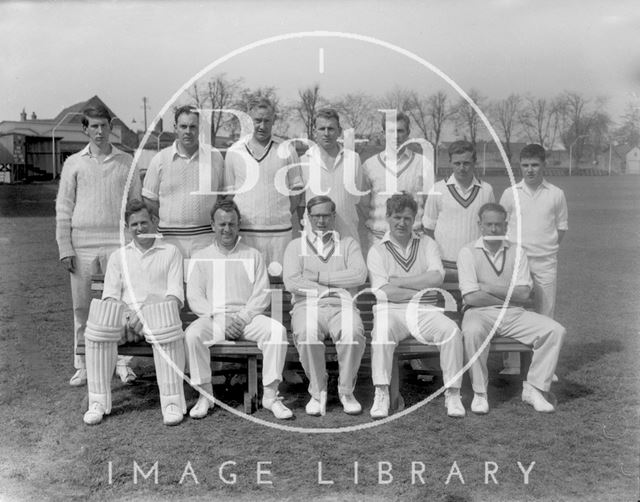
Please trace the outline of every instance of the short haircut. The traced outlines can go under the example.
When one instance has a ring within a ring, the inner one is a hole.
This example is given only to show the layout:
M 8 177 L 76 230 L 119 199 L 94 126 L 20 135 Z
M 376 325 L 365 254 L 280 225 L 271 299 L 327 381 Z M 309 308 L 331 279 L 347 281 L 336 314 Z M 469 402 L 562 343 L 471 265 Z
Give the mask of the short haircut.
M 106 119 L 110 124 L 113 117 L 107 108 L 103 106 L 97 105 L 99 106 L 92 106 L 88 107 L 83 110 L 82 125 L 87 128 L 89 124 L 89 118 L 101 118 Z
M 406 192 L 403 192 L 392 195 L 386 202 L 386 216 L 389 217 L 394 213 L 398 213 L 404 211 L 405 208 L 410 208 L 414 215 L 414 217 L 417 213 L 418 207 L 417 203 L 410 193 Z
M 398 111 L 396 115 L 396 124 L 401 121 L 404 122 L 406 127 L 409 132 L 410 130 L 410 120 L 409 116 L 405 113 L 401 111 Z M 385 114 L 382 118 L 382 129 L 386 131 L 386 116 Z
M 127 202 L 125 209 L 125 223 L 128 225 L 131 215 L 143 210 L 146 210 L 151 217 L 151 212 L 149 208 L 142 200 L 138 199 L 132 199 Z
M 307 202 L 306 207 L 308 213 L 310 213 L 311 209 L 315 206 L 320 204 L 329 203 L 331 204 L 331 208 L 332 212 L 336 212 L 336 205 L 334 201 L 328 196 L 320 195 L 321 196 L 316 196 L 312 198 Z
M 271 101 L 265 97 L 255 99 L 251 100 L 249 104 L 248 111 L 251 112 L 256 109 L 266 109 L 270 111 L 272 115 L 275 115 L 275 107 Z
M 330 120 L 336 120 L 338 127 L 340 127 L 340 120 L 338 112 L 332 108 L 323 108 L 318 111 L 316 115 L 316 120 L 320 118 Z
M 481 221 L 483 213 L 491 211 L 499 213 L 503 215 L 506 221 L 507 216 L 507 212 L 505 208 L 501 205 L 492 201 L 481 206 L 478 212 L 478 216 Z
M 528 159 L 535 158 L 539 159 L 543 164 L 546 159 L 546 154 L 544 149 L 541 145 L 537 144 L 528 144 L 521 150 L 520 155 L 520 159 L 526 158 Z
M 198 116 L 199 116 L 199 114 L 198 110 L 195 106 L 191 105 L 184 105 L 175 109 L 174 116 L 174 122 L 177 124 L 179 117 L 184 114 L 188 114 L 188 115 L 192 114 Z
M 468 152 L 472 153 L 472 159 L 474 162 L 477 160 L 476 153 L 474 146 L 469 142 L 465 140 L 459 140 L 454 142 L 450 145 L 448 149 L 449 159 L 451 161 L 453 155 L 459 154 L 463 154 Z
M 238 217 L 238 221 L 240 221 L 241 217 L 239 209 L 235 202 L 230 198 L 225 198 L 219 197 L 216 202 L 212 208 L 210 214 L 211 221 L 213 222 L 215 214 L 219 210 L 226 212 L 230 212 L 235 211 Z

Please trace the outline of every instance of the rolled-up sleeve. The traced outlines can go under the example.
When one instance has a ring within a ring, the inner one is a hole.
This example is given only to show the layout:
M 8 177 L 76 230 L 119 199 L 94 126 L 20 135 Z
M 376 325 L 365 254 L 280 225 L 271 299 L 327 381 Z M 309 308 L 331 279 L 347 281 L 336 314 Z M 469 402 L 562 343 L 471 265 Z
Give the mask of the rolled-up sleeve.
M 459 288 L 463 297 L 466 295 L 480 290 L 480 288 L 475 268 L 473 255 L 470 249 L 465 247 L 460 250 L 457 261 Z

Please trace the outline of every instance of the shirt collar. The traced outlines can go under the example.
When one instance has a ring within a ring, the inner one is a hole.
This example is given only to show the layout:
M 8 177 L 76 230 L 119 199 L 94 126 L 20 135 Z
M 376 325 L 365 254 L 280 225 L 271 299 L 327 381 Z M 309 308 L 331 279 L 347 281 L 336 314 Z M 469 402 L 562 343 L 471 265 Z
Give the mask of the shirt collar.
M 132 250 L 137 253 L 141 255 L 145 255 L 149 253 L 154 250 L 167 249 L 167 243 L 163 241 L 161 237 L 156 237 L 152 246 L 148 249 L 144 251 L 139 248 L 136 244 L 134 240 L 132 240 L 124 247 Z
M 319 161 L 320 166 L 326 170 L 332 169 L 336 167 L 343 161 L 344 153 L 344 149 L 341 145 L 338 152 L 333 160 L 333 164 L 330 166 L 326 165 L 325 159 L 331 159 L 331 156 L 323 149 L 317 145 L 313 145 L 308 149 L 308 154 L 309 158 L 315 161 Z
M 457 181 L 454 175 L 452 173 L 446 181 L 446 185 L 455 185 L 455 186 L 460 192 L 464 191 Z M 481 186 L 481 182 L 474 176 L 472 182 L 467 190 L 471 189 L 474 186 Z
M 408 159 L 412 157 L 414 153 L 410 148 L 406 147 L 399 156 L 398 154 L 396 160 L 401 161 Z M 384 150 L 380 152 L 380 157 L 383 162 L 386 163 L 386 151 Z
M 109 159 L 109 158 L 124 154 L 124 152 L 116 147 L 115 145 L 111 144 L 111 153 L 105 157 L 105 160 Z M 82 156 L 87 156 L 91 158 L 95 157 L 93 156 L 91 152 L 90 147 L 90 143 L 88 143 L 80 152 L 81 157 Z
M 231 250 L 226 250 L 228 249 L 220 247 L 214 237 L 213 244 L 212 244 L 220 253 L 225 255 L 229 255 L 237 251 L 239 245 L 242 239 L 242 235 L 238 235 L 238 237 L 234 246 Z
M 401 245 L 392 239 L 390 231 L 388 229 L 381 240 L 381 243 L 389 242 L 393 244 L 395 246 L 401 249 L 402 249 Z M 420 237 L 413 231 L 412 230 L 411 237 L 411 238 L 407 246 L 408 247 L 410 246 L 414 239 L 415 240 L 420 240 Z
M 178 149 L 177 144 L 177 140 L 172 144 L 171 149 L 172 159 L 178 156 L 182 158 L 186 159 L 190 161 L 193 160 L 198 157 L 199 152 L 199 148 L 195 151 L 193 155 L 189 157 L 185 154 L 182 154 Z
M 519 181 L 521 182 L 516 183 L 515 187 L 522 190 L 526 190 L 530 192 L 532 192 L 532 190 L 525 184 L 524 180 Z M 541 183 L 540 184 L 533 193 L 539 189 L 548 189 L 549 185 L 545 178 L 543 178 Z
M 475 241 L 474 246 L 476 248 L 485 250 L 487 253 L 492 254 L 492 253 L 486 246 L 483 237 L 480 237 Z M 498 254 L 505 249 L 510 247 L 510 243 L 506 235 L 505 235 L 501 246 L 496 254 Z

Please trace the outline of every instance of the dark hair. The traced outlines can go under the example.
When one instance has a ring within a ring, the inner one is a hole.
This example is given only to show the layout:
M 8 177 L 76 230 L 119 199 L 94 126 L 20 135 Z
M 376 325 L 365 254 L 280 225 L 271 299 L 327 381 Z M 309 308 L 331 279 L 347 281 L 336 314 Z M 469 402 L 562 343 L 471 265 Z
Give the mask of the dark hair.
M 112 120 L 112 116 L 106 107 L 102 106 L 91 106 L 84 109 L 83 112 L 82 125 L 87 128 L 89 124 L 88 118 L 102 118 L 106 119 L 110 124 Z
M 402 121 L 406 124 L 407 130 L 410 130 L 410 120 L 409 116 L 405 113 L 401 111 L 398 111 L 396 115 L 396 124 L 398 121 Z M 386 131 L 386 116 L 385 114 L 382 118 L 382 129 Z
M 482 219 L 483 213 L 491 211 L 496 212 L 502 214 L 506 220 L 507 216 L 507 211 L 503 206 L 499 204 L 494 202 L 489 202 L 491 203 L 486 203 L 479 208 L 478 215 L 479 219 Z
M 449 159 L 451 161 L 452 156 L 456 154 L 463 154 L 468 152 L 472 153 L 472 159 L 474 162 L 477 160 L 476 153 L 474 146 L 469 142 L 465 140 L 459 140 L 454 142 L 450 145 L 448 149 Z
M 320 204 L 327 203 L 331 203 L 332 212 L 336 212 L 336 205 L 334 201 L 328 196 L 320 195 L 321 196 L 316 196 L 312 198 L 307 202 L 306 206 L 307 212 L 311 213 L 310 212 L 313 207 Z
M 538 158 L 543 164 L 546 159 L 546 154 L 544 149 L 541 145 L 537 144 L 528 144 L 521 150 L 520 155 L 520 159 L 527 158 L 527 159 L 534 158 Z
M 240 221 L 241 217 L 239 209 L 235 202 L 230 198 L 224 198 L 220 197 L 222 198 L 218 198 L 216 202 L 212 208 L 210 214 L 211 220 L 213 223 L 215 214 L 219 209 L 225 212 L 230 212 L 235 211 L 238 217 L 238 221 Z
M 340 120 L 338 112 L 332 108 L 323 108 L 318 111 L 316 115 L 316 120 L 320 118 L 331 120 L 336 120 L 338 127 L 340 127 Z
M 386 216 L 389 217 L 394 213 L 402 212 L 406 208 L 410 208 L 414 215 L 414 217 L 417 213 L 418 207 L 417 203 L 410 193 L 406 192 L 402 192 L 392 195 L 386 202 Z
M 197 116 L 199 116 L 199 114 L 198 110 L 195 106 L 191 105 L 184 105 L 175 109 L 174 114 L 174 122 L 177 124 L 179 117 L 184 114 L 193 114 Z
M 146 210 L 151 217 L 151 211 L 147 205 L 143 201 L 139 199 L 132 199 L 127 202 L 125 209 L 125 223 L 128 225 L 131 215 L 143 210 Z

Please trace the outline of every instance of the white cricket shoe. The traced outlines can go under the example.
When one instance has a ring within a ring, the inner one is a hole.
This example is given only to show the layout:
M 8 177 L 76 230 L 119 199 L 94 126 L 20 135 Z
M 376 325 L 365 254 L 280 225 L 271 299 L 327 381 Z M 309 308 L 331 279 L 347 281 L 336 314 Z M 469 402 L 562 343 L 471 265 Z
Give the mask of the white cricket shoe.
M 84 386 L 87 382 L 87 372 L 86 368 L 79 368 L 71 378 L 69 382 L 70 386 Z
M 276 395 L 276 398 L 269 398 L 263 397 L 262 402 L 263 408 L 270 410 L 277 419 L 284 420 L 289 419 L 293 417 L 293 412 L 287 407 L 282 403 L 282 397 Z
M 489 411 L 489 406 L 486 394 L 481 394 L 475 393 L 471 405 L 471 411 L 476 414 L 487 414 Z
M 94 402 L 89 405 L 88 411 L 84 414 L 83 419 L 84 423 L 88 425 L 95 425 L 101 423 L 102 420 L 105 414 L 105 409 L 101 403 L 97 402 Z
M 555 411 L 554 406 L 546 400 L 542 393 L 536 388 L 526 382 L 523 383 L 522 400 L 526 403 L 532 405 L 536 411 L 546 413 L 550 413 Z
M 387 386 L 376 386 L 375 389 L 374 401 L 370 413 L 371 418 L 375 419 L 379 419 L 383 418 L 388 417 L 389 413 L 390 402 L 389 391 Z
M 466 412 L 461 400 L 461 397 L 459 393 L 451 393 L 447 391 L 445 395 L 445 406 L 447 410 L 447 416 L 455 418 L 461 418 L 465 416 Z
M 209 409 L 214 408 L 215 404 L 214 402 L 209 400 L 207 396 L 201 394 L 197 402 L 191 409 L 189 412 L 189 416 L 194 419 L 200 419 L 206 417 L 208 413 Z
M 339 399 L 343 407 L 344 413 L 351 415 L 359 415 L 362 411 L 362 407 L 360 403 L 356 400 L 353 394 L 340 394 Z

